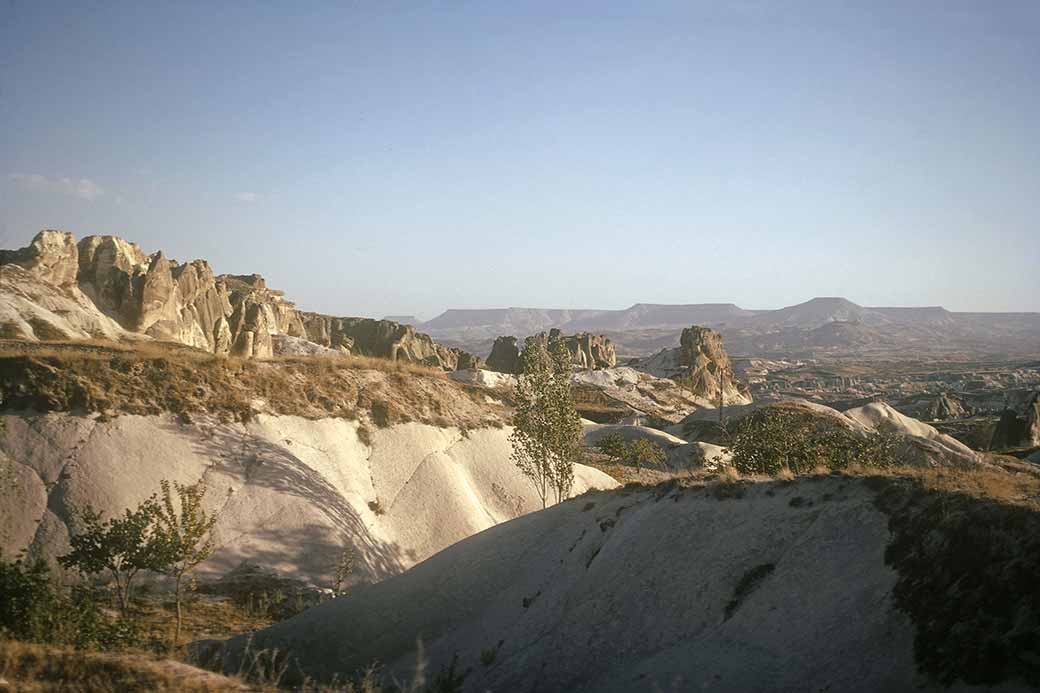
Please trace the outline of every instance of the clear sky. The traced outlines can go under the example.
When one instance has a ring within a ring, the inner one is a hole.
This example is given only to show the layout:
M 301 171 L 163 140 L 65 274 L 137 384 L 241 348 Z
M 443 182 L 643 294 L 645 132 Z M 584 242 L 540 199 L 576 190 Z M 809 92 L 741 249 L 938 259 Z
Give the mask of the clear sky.
M 841 295 L 864 305 L 942 305 L 955 310 L 1040 310 L 1040 2 L 988 0 L 623 2 L 152 2 L 0 0 L 0 246 L 21 246 L 41 227 L 120 235 L 178 259 L 207 258 L 218 272 L 259 272 L 304 308 L 344 315 L 416 314 L 426 319 L 449 307 L 625 307 L 635 302 L 734 302 L 746 308 L 775 308 L 820 295 Z

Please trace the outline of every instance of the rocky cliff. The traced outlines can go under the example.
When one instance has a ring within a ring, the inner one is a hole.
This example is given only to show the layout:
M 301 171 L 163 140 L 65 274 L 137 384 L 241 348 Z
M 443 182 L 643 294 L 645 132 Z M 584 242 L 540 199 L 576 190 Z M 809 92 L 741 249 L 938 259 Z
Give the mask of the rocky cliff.
M 342 318 L 301 312 L 278 291 L 268 288 L 260 275 L 216 275 L 204 259 L 181 264 L 165 257 L 162 251 L 149 255 L 135 244 L 114 236 L 88 236 L 77 243 L 71 233 L 49 230 L 40 232 L 27 248 L 0 251 L 0 325 L 3 337 L 33 340 L 138 337 L 177 342 L 220 355 L 266 358 L 275 355 L 275 336 L 306 340 L 337 351 L 414 362 L 450 370 L 475 367 L 480 362 L 467 352 L 442 346 L 411 327 L 390 321 L 361 318 Z
M 314 313 L 301 313 L 306 339 L 319 345 L 360 355 L 419 363 L 451 371 L 479 367 L 481 363 L 479 359 L 460 349 L 450 348 L 437 343 L 427 335 L 416 331 L 414 327 L 389 320 L 380 320 L 352 317 L 335 317 Z

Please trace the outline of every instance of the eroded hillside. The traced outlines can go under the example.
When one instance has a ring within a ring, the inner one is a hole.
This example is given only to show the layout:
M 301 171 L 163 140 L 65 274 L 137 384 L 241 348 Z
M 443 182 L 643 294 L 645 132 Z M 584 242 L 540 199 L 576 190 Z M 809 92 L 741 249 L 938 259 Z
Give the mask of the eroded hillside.
M 298 672 L 327 679 L 379 660 L 393 676 L 414 677 L 417 638 L 434 672 L 458 655 L 457 671 L 466 671 L 465 690 L 883 690 L 940 689 L 952 681 L 1018 690 L 1040 682 L 1036 617 L 1040 596 L 1031 577 L 1039 569 L 1040 483 L 1034 475 L 899 472 L 883 476 L 835 474 L 777 482 L 677 482 L 591 494 L 499 526 L 454 545 L 402 575 L 314 609 L 257 634 L 252 646 L 288 652 Z M 224 663 L 236 663 L 245 643 L 239 638 L 225 648 Z

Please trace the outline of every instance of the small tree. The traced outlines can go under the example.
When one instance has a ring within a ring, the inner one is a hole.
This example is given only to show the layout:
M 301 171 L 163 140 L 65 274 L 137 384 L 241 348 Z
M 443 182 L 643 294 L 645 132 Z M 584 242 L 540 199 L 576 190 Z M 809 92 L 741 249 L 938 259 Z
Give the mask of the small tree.
M 582 435 L 581 422 L 574 405 L 570 389 L 571 367 L 571 355 L 565 344 L 559 339 L 546 340 L 543 335 L 527 337 L 521 359 L 522 371 L 514 391 L 516 410 L 514 418 L 514 431 L 510 437 L 513 448 L 512 457 L 521 472 L 531 479 L 545 509 L 550 497 L 554 495 L 558 503 L 568 496 L 573 485 L 573 465 L 580 456 Z
M 157 542 L 159 571 L 173 578 L 175 582 L 176 623 L 174 638 L 174 646 L 178 645 L 182 624 L 182 611 L 184 578 L 192 575 L 195 568 L 211 555 L 214 547 L 210 533 L 217 519 L 215 515 L 209 513 L 202 507 L 207 487 L 200 481 L 191 485 L 183 485 L 174 481 L 173 489 L 177 496 L 179 508 L 175 507 L 170 481 L 161 480 L 162 495 L 161 502 L 157 504 L 155 531 Z
M 333 592 L 336 597 L 343 596 L 347 593 L 344 584 L 349 576 L 353 573 L 357 557 L 355 550 L 351 547 L 347 546 L 341 552 L 338 557 L 334 567 L 333 586 Z
M 115 581 L 120 612 L 124 618 L 128 617 L 132 601 L 132 586 L 135 576 L 142 570 L 158 570 L 161 566 L 153 524 L 158 508 L 154 495 L 133 509 L 126 509 L 123 515 L 102 522 L 101 515 L 89 506 L 76 513 L 79 521 L 79 528 L 70 538 L 71 551 L 57 559 L 63 567 L 75 568 L 86 575 L 96 575 L 108 570 Z

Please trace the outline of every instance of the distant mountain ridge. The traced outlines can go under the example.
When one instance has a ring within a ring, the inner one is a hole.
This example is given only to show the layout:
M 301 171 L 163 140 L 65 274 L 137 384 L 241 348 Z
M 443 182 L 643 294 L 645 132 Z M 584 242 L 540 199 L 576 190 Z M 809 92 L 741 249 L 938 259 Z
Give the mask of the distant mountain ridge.
M 832 321 L 861 322 L 868 324 L 904 323 L 929 324 L 950 324 L 960 318 L 998 319 L 1002 317 L 1040 318 L 1040 312 L 994 313 L 967 312 L 956 313 L 939 306 L 905 307 L 865 307 L 842 297 L 816 297 L 802 303 L 773 310 L 748 310 L 731 303 L 685 304 L 660 304 L 638 303 L 621 310 L 520 308 L 484 309 L 450 309 L 420 325 L 427 331 L 491 328 L 512 328 L 514 333 L 523 333 L 525 328 L 534 332 L 556 327 L 564 331 L 607 331 L 637 329 L 679 328 L 695 324 L 743 323 L 776 325 L 812 329 Z
M 566 333 L 588 332 L 609 335 L 628 356 L 652 353 L 652 345 L 671 344 L 682 329 L 697 324 L 721 331 L 727 343 L 738 346 L 738 353 L 775 353 L 787 351 L 810 354 L 814 349 L 899 349 L 902 344 L 919 352 L 930 347 L 944 352 L 957 347 L 973 353 L 1040 353 L 1040 312 L 1000 313 L 952 312 L 940 306 L 902 307 L 864 307 L 844 297 L 817 297 L 802 303 L 773 310 L 748 310 L 731 303 L 685 304 L 660 304 L 638 303 L 622 310 L 520 308 L 449 310 L 421 325 L 423 330 L 442 341 L 481 353 L 494 338 L 501 335 L 523 336 L 556 328 Z M 830 323 L 846 323 L 823 330 Z

